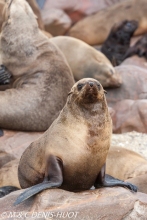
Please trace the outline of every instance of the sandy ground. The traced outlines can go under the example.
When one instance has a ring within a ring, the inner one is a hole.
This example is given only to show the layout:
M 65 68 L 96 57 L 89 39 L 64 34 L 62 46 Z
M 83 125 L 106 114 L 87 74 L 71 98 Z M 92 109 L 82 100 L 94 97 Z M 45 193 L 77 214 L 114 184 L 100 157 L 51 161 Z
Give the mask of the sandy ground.
M 112 136 L 112 140 L 111 145 L 114 146 L 118 146 L 126 148 L 134 151 L 140 154 L 147 159 L 147 134 L 139 133 L 134 131 L 132 132 L 121 134 L 113 134 Z

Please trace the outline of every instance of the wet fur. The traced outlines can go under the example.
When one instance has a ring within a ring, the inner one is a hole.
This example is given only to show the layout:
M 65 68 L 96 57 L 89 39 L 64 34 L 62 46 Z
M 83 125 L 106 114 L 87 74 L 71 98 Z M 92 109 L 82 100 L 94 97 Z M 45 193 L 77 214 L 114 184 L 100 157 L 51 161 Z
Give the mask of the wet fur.
M 111 62 L 114 65 L 112 66 L 116 66 L 118 65 L 124 60 L 124 56 L 128 49 L 130 45 L 130 40 L 138 26 L 137 22 L 135 21 L 126 21 L 128 20 L 121 22 L 121 24 L 118 24 L 114 26 L 111 30 L 109 35 L 105 42 L 103 44 L 101 50 Z
M 147 34 L 145 34 L 142 38 L 137 41 L 134 46 L 130 47 L 127 51 L 125 55 L 125 59 L 134 55 L 138 55 L 140 57 L 145 57 L 147 60 Z

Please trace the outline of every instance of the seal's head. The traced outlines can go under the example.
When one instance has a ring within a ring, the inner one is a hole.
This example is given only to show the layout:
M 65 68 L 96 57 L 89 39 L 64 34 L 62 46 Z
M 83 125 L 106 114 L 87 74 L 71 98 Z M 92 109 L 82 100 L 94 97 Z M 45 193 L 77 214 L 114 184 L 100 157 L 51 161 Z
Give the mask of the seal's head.
M 94 104 L 96 103 L 103 102 L 105 100 L 105 96 L 104 93 L 106 92 L 103 88 L 101 84 L 96 80 L 92 78 L 84 78 L 75 83 L 70 92 L 69 93 L 68 101 L 74 103 L 85 106 L 86 105 Z
M 20 24 L 21 26 L 30 25 L 30 22 L 33 27 L 35 26 L 36 28 L 38 25 L 36 17 L 33 12 L 31 8 L 27 2 L 25 1 L 27 0 L 5 0 L 5 4 L 3 12 L 3 26 L 8 25 L 13 25 L 13 23 L 16 27 L 16 24 Z
M 115 24 L 113 28 L 112 27 L 111 35 L 113 34 L 117 41 L 121 43 L 123 43 L 122 41 L 123 39 L 123 41 L 128 40 L 128 42 L 133 35 L 135 31 L 138 27 L 138 22 L 134 20 L 128 21 L 130 20 L 126 20 L 120 23 Z

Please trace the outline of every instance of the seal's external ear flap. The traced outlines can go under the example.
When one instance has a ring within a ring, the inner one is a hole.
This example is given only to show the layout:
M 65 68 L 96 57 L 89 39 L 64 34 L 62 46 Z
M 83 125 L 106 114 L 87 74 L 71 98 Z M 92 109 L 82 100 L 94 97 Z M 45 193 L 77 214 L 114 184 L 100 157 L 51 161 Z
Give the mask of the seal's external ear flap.
M 72 91 L 71 90 L 68 94 L 68 96 L 74 92 Z
M 9 2 L 6 0 L 5 1 L 5 6 L 3 10 L 2 17 L 3 15 L 3 21 L 7 22 L 7 24 L 10 24 L 11 23 L 10 14 L 10 8 L 13 1 L 14 0 L 12 0 Z
M 108 91 L 104 90 L 104 93 L 107 94 L 107 92 Z
M 8 9 L 10 9 L 11 5 L 13 1 L 14 0 L 11 0 L 8 6 Z

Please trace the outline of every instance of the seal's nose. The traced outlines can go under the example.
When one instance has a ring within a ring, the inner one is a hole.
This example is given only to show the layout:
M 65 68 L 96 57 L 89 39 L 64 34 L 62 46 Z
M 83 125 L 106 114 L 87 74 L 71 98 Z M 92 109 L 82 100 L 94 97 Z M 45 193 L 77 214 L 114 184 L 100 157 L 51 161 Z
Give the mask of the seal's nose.
M 93 82 L 89 82 L 89 84 L 92 88 L 94 84 Z

